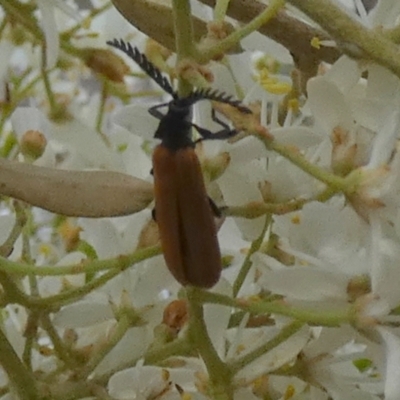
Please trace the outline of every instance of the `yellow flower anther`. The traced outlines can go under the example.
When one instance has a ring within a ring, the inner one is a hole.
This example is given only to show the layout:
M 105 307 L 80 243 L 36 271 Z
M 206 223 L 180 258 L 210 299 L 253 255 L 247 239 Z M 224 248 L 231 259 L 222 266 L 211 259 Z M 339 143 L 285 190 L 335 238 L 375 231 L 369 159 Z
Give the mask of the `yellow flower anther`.
M 184 400 L 192 400 L 192 396 L 191 394 L 187 392 L 183 392 L 181 396 L 181 399 Z
M 286 94 L 290 92 L 292 87 L 289 83 L 281 81 L 275 76 L 270 74 L 268 70 L 266 69 L 260 71 L 259 75 L 258 80 L 263 89 L 270 93 L 279 95 Z
M 295 214 L 291 219 L 291 221 L 292 223 L 298 225 L 296 224 L 300 224 L 301 220 L 301 218 L 299 214 Z
M 294 98 L 288 101 L 288 109 L 290 109 L 294 112 L 296 113 L 298 112 L 300 107 L 298 99 Z
M 315 37 L 312 38 L 310 43 L 312 47 L 317 48 L 315 49 L 320 49 L 321 46 L 321 42 L 319 38 L 315 36 Z
M 46 257 L 50 256 L 52 252 L 51 246 L 50 246 L 46 243 L 42 243 L 39 247 L 39 253 Z
M 295 394 L 295 389 L 293 385 L 288 385 L 285 392 L 284 397 L 285 400 L 288 400 L 292 398 Z
M 276 73 L 278 72 L 280 67 L 280 63 L 274 58 L 268 55 L 263 55 L 265 56 L 260 57 L 255 61 L 254 66 L 256 70 L 262 72 L 260 71 L 266 70 L 270 72 L 271 73 Z

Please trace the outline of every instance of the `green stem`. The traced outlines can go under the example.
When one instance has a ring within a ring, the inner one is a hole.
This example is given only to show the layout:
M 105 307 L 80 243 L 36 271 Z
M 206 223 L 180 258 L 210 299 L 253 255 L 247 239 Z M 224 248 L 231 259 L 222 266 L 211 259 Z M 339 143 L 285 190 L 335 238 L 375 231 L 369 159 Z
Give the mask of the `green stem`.
M 249 23 L 231 34 L 216 44 L 206 49 L 201 49 L 201 53 L 197 55 L 197 60 L 200 62 L 207 62 L 220 54 L 224 53 L 234 46 L 242 39 L 249 35 L 249 34 L 258 30 L 263 25 L 276 16 L 277 12 L 284 6 L 286 0 L 273 0 L 268 7 L 259 16 L 255 18 Z
M 49 310 L 56 309 L 64 305 L 74 302 L 88 294 L 92 291 L 106 284 L 110 280 L 119 274 L 122 270 L 111 270 L 97 278 L 92 280 L 83 286 L 73 289 L 71 289 L 56 295 L 40 298 L 29 298 L 27 306 L 29 308 L 40 308 Z
M 383 32 L 384 36 L 389 40 L 397 44 L 399 44 L 400 42 L 400 25 L 396 25 L 394 28 L 385 30 Z
M 318 166 L 311 163 L 300 153 L 296 152 L 284 145 L 278 143 L 274 140 L 264 133 L 256 132 L 254 136 L 261 140 L 267 149 L 275 152 L 287 159 L 302 170 L 316 179 L 328 185 L 333 191 L 346 193 L 348 186 L 346 179 L 335 175 Z
M 102 129 L 103 121 L 105 113 L 106 102 L 109 95 L 108 84 L 108 82 L 104 80 L 103 83 L 101 94 L 99 107 L 96 122 L 96 130 L 107 147 L 110 147 L 110 141 L 108 137 L 103 133 Z
M 60 337 L 57 331 L 54 327 L 52 323 L 48 314 L 43 314 L 40 319 L 41 323 L 41 327 L 46 331 L 53 345 L 55 354 L 57 355 L 58 360 L 64 362 L 70 369 L 73 364 L 73 360 L 69 351 Z
M 87 273 L 94 273 L 106 270 L 116 270 L 121 271 L 132 265 L 154 256 L 161 254 L 161 250 L 159 246 L 154 246 L 135 251 L 134 253 L 126 255 L 121 255 L 111 259 L 88 261 L 83 261 L 78 264 L 63 266 L 42 266 L 38 267 L 25 263 L 19 263 L 0 257 L 0 271 L 2 271 L 10 274 L 25 275 L 33 274 L 37 276 L 60 276 Z
M 186 290 L 188 302 L 189 314 L 189 329 L 188 334 L 192 344 L 198 351 L 205 364 L 209 375 L 210 393 L 211 397 L 215 400 L 233 400 L 233 388 L 231 384 L 232 373 L 225 363 L 222 362 L 212 344 L 204 321 L 203 306 L 198 302 L 197 297 L 201 294 L 202 290 L 189 286 Z
M 49 77 L 48 71 L 46 71 L 45 66 L 46 61 L 45 52 L 45 47 L 43 44 L 42 49 L 42 62 L 41 73 L 44 86 L 47 97 L 49 102 L 50 110 L 50 114 L 52 115 L 56 115 L 57 113 L 58 106 L 53 93 L 50 82 Z
M 125 315 L 120 318 L 116 327 L 114 328 L 112 336 L 108 338 L 107 343 L 100 348 L 93 352 L 93 356 L 84 368 L 79 374 L 79 378 L 85 378 L 89 375 L 121 340 L 131 326 L 131 321 L 128 315 Z
M 298 321 L 294 321 L 282 328 L 277 335 L 266 343 L 260 346 L 241 357 L 228 364 L 233 372 L 236 373 L 243 369 L 247 365 L 251 363 L 261 356 L 265 354 L 284 342 L 292 336 L 297 332 L 304 326 L 304 322 Z
M 183 357 L 193 356 L 194 347 L 190 343 L 185 336 L 184 338 L 179 338 L 170 343 L 160 346 L 156 346 L 152 348 L 147 351 L 144 357 L 145 363 L 149 365 L 159 364 L 164 361 L 170 357 L 185 356 Z
M 234 282 L 233 287 L 233 297 L 237 296 L 250 269 L 253 264 L 251 260 L 252 255 L 259 250 L 262 244 L 267 230 L 270 225 L 271 221 L 271 216 L 267 215 L 265 218 L 264 226 L 262 231 L 257 239 L 253 241 L 244 261 L 240 271 Z
M 10 255 L 14 247 L 14 245 L 20 235 L 27 220 L 26 214 L 24 209 L 20 205 L 20 203 L 16 202 L 14 207 L 16 215 L 15 222 L 12 229 L 4 243 L 0 247 L 0 256 L 6 257 Z
M 295 307 L 282 301 L 260 301 L 254 302 L 248 301 L 246 302 L 242 299 L 235 300 L 228 296 L 210 292 L 202 291 L 197 294 L 196 301 L 203 303 L 208 303 L 224 305 L 242 310 L 254 314 L 276 314 L 286 316 L 302 321 L 311 325 L 320 326 L 336 327 L 342 324 L 350 324 L 354 322 L 356 311 L 352 305 L 336 310 L 325 310 L 321 311 L 316 309 L 308 309 Z
M 40 43 L 44 43 L 44 35 L 32 13 L 27 12 L 26 6 L 22 11 L 20 2 L 13 1 L 7 0 L 0 0 L 0 5 L 5 13 L 6 14 L 10 14 L 12 22 L 17 22 L 29 31 L 33 36 L 38 44 Z
M 0 330 L 0 363 L 4 370 L 7 374 L 12 388 L 16 393 L 19 400 L 38 400 L 39 396 L 37 386 L 33 376 L 24 366 L 1 329 Z
M 217 21 L 223 21 L 226 15 L 227 10 L 229 5 L 230 0 L 217 0 L 214 10 L 214 20 Z
M 25 339 L 24 349 L 22 355 L 22 359 L 25 366 L 31 370 L 32 368 L 32 349 L 36 341 L 38 330 L 38 322 L 39 314 L 36 312 L 30 312 L 28 316 L 27 322 L 25 326 L 24 334 L 26 341 Z
M 282 215 L 295 211 L 301 210 L 304 206 L 306 204 L 310 202 L 315 201 L 315 199 L 295 199 L 287 202 L 277 203 L 273 203 L 253 202 L 243 206 L 230 206 L 224 207 L 222 211 L 225 216 L 246 218 L 247 219 L 251 219 L 258 218 L 263 215 L 267 214 Z
M 3 289 L 3 298 L 6 303 L 16 303 L 25 306 L 29 304 L 28 300 L 28 296 L 19 289 L 17 285 L 12 278 L 8 274 L 3 271 L 0 271 L 0 283 Z
M 328 0 L 288 0 L 290 3 L 310 17 L 335 39 L 344 53 L 355 59 L 363 59 L 369 61 L 373 61 L 385 67 L 400 78 L 400 60 L 398 47 L 377 30 L 372 30 L 368 29 L 351 17 L 332 2 Z
M 177 56 L 177 63 L 184 58 L 191 58 L 196 50 L 194 43 L 193 28 L 192 24 L 190 4 L 189 0 L 172 0 L 173 13 Z M 179 95 L 183 97 L 189 93 L 192 89 L 190 84 L 186 81 L 182 79 L 179 79 L 179 86 L 178 91 Z
M 89 15 L 85 18 L 92 20 L 97 16 L 112 7 L 112 3 L 110 2 L 106 2 L 106 3 L 98 8 L 95 8 L 91 10 Z M 70 40 L 71 37 L 81 29 L 82 29 L 82 23 L 80 20 L 75 26 L 63 32 L 62 32 L 60 36 L 66 40 Z

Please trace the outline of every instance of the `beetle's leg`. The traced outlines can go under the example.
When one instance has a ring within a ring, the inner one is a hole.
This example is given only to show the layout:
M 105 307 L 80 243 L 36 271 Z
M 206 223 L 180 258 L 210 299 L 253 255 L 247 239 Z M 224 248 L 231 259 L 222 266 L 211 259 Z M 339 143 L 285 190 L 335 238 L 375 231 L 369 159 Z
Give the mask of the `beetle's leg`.
M 154 106 L 148 109 L 148 112 L 154 117 L 160 120 L 165 116 L 164 114 L 159 111 L 159 108 L 161 108 L 169 105 L 169 103 L 163 103 Z
M 212 132 L 209 130 L 201 127 L 193 123 L 191 123 L 194 128 L 198 131 L 202 138 L 194 142 L 197 143 L 203 140 L 215 140 L 228 139 L 234 136 L 238 133 L 235 129 L 230 129 L 229 125 L 217 117 L 215 110 L 213 109 L 211 113 L 212 120 L 224 128 L 216 132 Z
M 224 121 L 222 120 L 218 117 L 216 112 L 215 109 L 212 109 L 211 112 L 211 116 L 212 120 L 224 128 L 224 129 L 229 130 L 230 130 L 230 128 L 228 124 Z
M 221 218 L 222 214 L 220 209 L 210 197 L 208 197 L 209 203 L 213 213 L 217 218 Z

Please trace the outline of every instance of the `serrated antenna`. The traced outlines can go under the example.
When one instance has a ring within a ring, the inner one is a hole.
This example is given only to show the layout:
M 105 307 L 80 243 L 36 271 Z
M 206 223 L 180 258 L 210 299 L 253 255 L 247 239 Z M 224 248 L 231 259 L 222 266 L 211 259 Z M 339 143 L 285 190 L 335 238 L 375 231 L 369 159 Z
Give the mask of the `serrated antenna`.
M 246 107 L 238 100 L 233 99 L 233 96 L 227 94 L 211 88 L 204 89 L 197 89 L 193 91 L 190 95 L 185 98 L 191 105 L 201 100 L 206 99 L 223 103 L 228 104 L 234 107 L 240 111 L 248 114 L 252 111 Z
M 141 53 L 137 47 L 132 47 L 131 43 L 127 43 L 122 39 L 115 39 L 111 41 L 107 41 L 107 44 L 123 52 L 127 55 L 150 77 L 165 91 L 175 99 L 179 99 L 177 92 L 172 87 L 168 79 L 162 75 L 161 71 L 151 62 L 148 59 L 143 53 Z M 183 99 L 187 105 L 192 105 L 201 100 L 206 99 L 228 104 L 245 113 L 250 113 L 252 112 L 238 100 L 233 99 L 233 96 L 227 94 L 211 88 L 204 89 L 194 89 L 188 96 Z
M 111 41 L 107 41 L 107 44 L 123 52 L 127 55 L 150 77 L 165 91 L 169 94 L 175 99 L 178 98 L 178 94 L 174 91 L 170 83 L 167 78 L 163 76 L 160 70 L 151 62 L 148 59 L 143 53 L 141 53 L 137 47 L 132 47 L 130 43 L 126 43 L 123 39 L 115 39 Z

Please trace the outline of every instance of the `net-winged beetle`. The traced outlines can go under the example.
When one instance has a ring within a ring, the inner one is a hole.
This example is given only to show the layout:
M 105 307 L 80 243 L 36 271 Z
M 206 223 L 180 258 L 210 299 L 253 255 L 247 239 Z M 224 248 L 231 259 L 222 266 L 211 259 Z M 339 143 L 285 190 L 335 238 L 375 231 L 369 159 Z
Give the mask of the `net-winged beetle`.
M 207 195 L 200 163 L 194 149 L 196 143 L 192 139 L 191 129 L 194 127 L 204 139 L 226 139 L 237 133 L 213 114 L 213 119 L 223 128 L 217 132 L 213 133 L 192 123 L 192 107 L 196 102 L 206 99 L 228 104 L 245 113 L 250 113 L 249 109 L 227 94 L 208 89 L 192 91 L 188 96 L 180 98 L 169 82 L 153 64 L 136 48 L 120 40 L 115 39 L 107 43 L 125 53 L 164 90 L 172 96 L 172 101 L 151 107 L 148 112 L 160 121 L 154 137 L 160 139 L 161 143 L 154 150 L 152 159 L 153 165 L 155 204 L 155 215 L 159 230 L 162 249 L 166 263 L 171 273 L 181 284 L 207 288 L 211 287 L 218 282 L 221 272 L 221 257 L 217 237 L 217 231 L 213 216 L 218 210 Z M 167 114 L 163 114 L 159 109 L 168 106 Z

